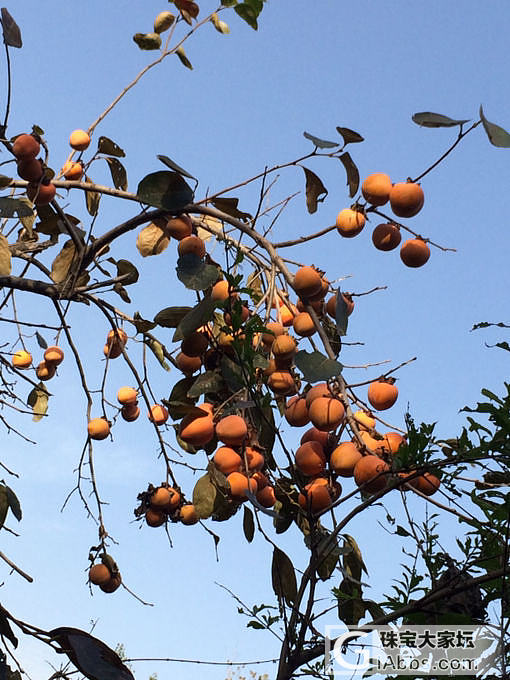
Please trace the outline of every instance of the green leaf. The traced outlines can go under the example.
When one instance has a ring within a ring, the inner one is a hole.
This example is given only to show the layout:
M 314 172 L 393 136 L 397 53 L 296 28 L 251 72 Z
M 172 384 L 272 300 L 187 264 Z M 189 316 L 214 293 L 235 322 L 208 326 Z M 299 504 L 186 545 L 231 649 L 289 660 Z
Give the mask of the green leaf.
M 11 273 L 11 254 L 8 241 L 6 237 L 2 234 L 0 234 L 0 276 L 9 276 Z
M 238 364 L 224 354 L 221 359 L 221 369 L 222 375 L 229 388 L 233 392 L 237 392 L 245 386 L 241 369 Z
M 19 218 L 33 216 L 33 209 L 25 202 L 19 199 L 7 197 L 0 197 L 0 217 L 11 218 L 16 215 Z
M 290 559 L 285 553 L 275 546 L 273 551 L 272 566 L 272 585 L 275 593 L 279 599 L 284 599 L 290 605 L 296 601 L 297 593 L 297 585 L 295 573 L 293 565 Z
M 0 528 L 2 528 L 4 524 L 7 514 L 9 507 L 9 502 L 6 485 L 0 484 Z
M 207 371 L 196 378 L 192 386 L 188 391 L 187 396 L 190 398 L 197 398 L 203 394 L 210 393 L 215 394 L 224 388 L 224 382 L 221 375 L 218 371 L 214 370 L 212 371 Z
M 247 623 L 247 627 L 250 627 L 254 629 L 261 630 L 265 630 L 266 626 L 259 622 L 255 620 L 252 620 Z
M 301 166 L 304 170 L 306 181 L 306 202 L 308 211 L 311 215 L 317 211 L 317 202 L 323 202 L 328 194 L 327 190 L 318 176 L 306 167 Z
M 139 277 L 139 273 L 136 267 L 130 262 L 127 260 L 121 259 L 116 262 L 117 270 L 117 276 L 121 276 L 128 275 L 128 278 L 122 281 L 122 285 L 129 285 L 133 284 L 137 282 Z
M 22 48 L 22 42 L 21 33 L 19 27 L 6 8 L 1 8 L 1 19 L 4 42 L 7 46 L 18 48 Z
M 225 7 L 233 7 L 237 4 L 238 0 L 221 0 L 221 5 Z
M 137 195 L 140 202 L 173 212 L 181 210 L 193 200 L 193 192 L 189 186 L 184 180 L 178 172 L 160 171 L 148 175 L 141 180 L 137 189 Z
M 208 519 L 212 514 L 214 509 L 217 492 L 217 490 L 208 473 L 207 473 L 197 481 L 193 490 L 193 503 L 198 516 L 202 519 Z
M 172 170 L 175 171 L 181 175 L 185 176 L 196 181 L 199 181 L 195 177 L 190 174 L 180 166 L 169 158 L 168 156 L 159 154 L 157 157 L 161 162 Z
M 454 120 L 445 115 L 429 112 L 421 112 L 413 115 L 412 118 L 413 122 L 420 126 L 432 128 L 447 127 L 452 127 L 462 125 L 470 121 L 468 120 Z
M 189 289 L 198 291 L 205 290 L 211 286 L 217 281 L 219 274 L 219 270 L 217 266 L 206 263 L 199 257 L 192 252 L 178 258 L 176 269 L 178 279 Z
M 340 145 L 336 142 L 328 141 L 317 137 L 307 132 L 303 132 L 304 137 L 312 142 L 316 147 L 321 148 L 334 148 Z
M 336 326 L 339 336 L 341 337 L 345 336 L 347 332 L 348 322 L 348 307 L 346 302 L 339 288 L 338 287 L 336 295 L 336 314 L 335 318 Z
M 133 40 L 138 46 L 142 50 L 159 50 L 162 44 L 162 39 L 158 33 L 152 32 L 154 33 L 137 33 L 133 35 Z
M 397 525 L 397 528 L 395 532 L 398 536 L 406 537 L 413 535 L 403 527 L 401 525 Z
M 121 157 L 125 157 L 125 153 L 123 149 L 119 146 L 112 140 L 105 136 L 99 136 L 98 142 L 97 149 L 99 153 L 105 154 L 109 156 Z
M 40 348 L 45 349 L 47 349 L 48 346 L 46 340 L 42 337 L 38 331 L 37 330 L 35 334 L 37 342 Z
M 16 519 L 21 522 L 22 516 L 22 512 L 19 500 L 13 490 L 9 486 L 5 486 L 9 506 Z
M 188 391 L 192 386 L 194 382 L 194 378 L 183 378 L 174 385 L 168 400 L 165 404 L 167 406 L 170 415 L 173 420 L 184 417 L 188 411 L 182 413 L 183 408 L 181 407 L 185 406 L 189 409 L 194 407 L 195 400 L 188 397 Z
M 245 505 L 244 507 L 243 524 L 243 528 L 244 534 L 248 542 L 251 543 L 254 537 L 255 527 L 253 515 L 252 511 Z
M 170 365 L 166 362 L 164 354 L 163 347 L 162 343 L 157 340 L 153 338 L 146 339 L 147 346 L 149 347 L 157 359 L 164 370 L 170 371 Z
M 350 155 L 348 152 L 344 152 L 339 158 L 339 159 L 343 164 L 347 174 L 347 184 L 349 188 L 349 195 L 351 198 L 354 197 L 358 190 L 360 179 L 359 172 Z
M 193 67 L 191 63 L 187 57 L 184 49 L 181 45 L 175 52 L 182 64 L 187 68 L 193 71 Z
M 339 558 L 342 552 L 336 540 L 335 540 L 329 548 L 327 552 L 317 566 L 317 573 L 322 580 L 325 581 L 329 579 L 333 574 L 338 563 Z
M 47 412 L 49 395 L 43 383 L 41 381 L 37 386 L 32 389 L 27 398 L 27 404 L 33 409 L 33 421 L 37 422 L 41 420 Z
M 251 27 L 255 30 L 258 30 L 258 25 L 257 20 L 259 12 L 258 12 L 251 6 L 247 2 L 236 5 L 234 8 L 235 12 Z
M 482 106 L 480 106 L 480 116 L 482 123 L 490 142 L 496 147 L 505 148 L 510 148 L 510 134 L 506 130 L 499 126 L 488 121 L 485 117 Z
M 105 159 L 109 167 L 112 178 L 115 188 L 126 191 L 128 187 L 127 174 L 125 169 L 121 162 L 116 158 L 111 158 L 107 157 Z
M 13 179 L 4 175 L 0 175 L 0 189 L 6 188 L 6 187 L 11 185 L 13 181 Z
M 239 199 L 232 197 L 222 198 L 216 198 L 210 201 L 217 209 L 235 218 L 243 220 L 248 220 L 252 219 L 252 215 L 248 213 L 238 210 L 238 205 Z
M 362 572 L 368 573 L 362 557 L 361 552 L 357 543 L 353 537 L 347 534 L 343 534 L 344 542 L 344 548 L 348 549 L 347 553 L 344 550 L 343 561 L 343 566 L 348 575 L 357 581 L 361 581 Z
M 155 328 L 156 324 L 150 321 L 146 320 L 142 318 L 138 311 L 133 314 L 133 323 L 138 333 L 146 333 L 150 331 Z
M 172 341 L 175 342 L 182 340 L 187 337 L 201 326 L 211 320 L 216 305 L 215 301 L 207 297 L 202 300 L 186 314 L 186 315 L 179 324 L 173 336 Z
M 302 372 L 304 380 L 311 383 L 327 380 L 340 375 L 342 370 L 342 365 L 338 362 L 329 358 L 318 351 L 308 352 L 305 350 L 299 350 L 295 356 L 295 363 L 298 369 Z
M 86 207 L 88 213 L 93 217 L 97 215 L 99 209 L 99 205 L 101 197 L 100 193 L 92 191 L 85 191 Z M 94 183 L 91 179 L 85 175 L 85 181 L 90 183 Z
M 193 308 L 188 306 L 184 307 L 175 306 L 173 307 L 168 307 L 161 310 L 154 316 L 154 324 L 168 328 L 176 328 L 183 319 Z
M 339 134 L 343 137 L 344 142 L 344 146 L 350 143 L 359 143 L 364 141 L 364 138 L 358 133 L 348 128 L 344 127 L 338 127 L 337 125 L 336 129 Z

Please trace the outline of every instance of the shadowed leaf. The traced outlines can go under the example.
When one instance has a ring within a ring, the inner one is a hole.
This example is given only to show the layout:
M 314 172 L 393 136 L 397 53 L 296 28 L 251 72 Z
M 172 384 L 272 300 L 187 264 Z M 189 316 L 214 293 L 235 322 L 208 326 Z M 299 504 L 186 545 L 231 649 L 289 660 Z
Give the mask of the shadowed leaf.
M 201 394 L 211 393 L 216 394 L 224 388 L 224 382 L 221 375 L 218 371 L 212 370 L 214 371 L 207 371 L 196 378 L 192 386 L 188 391 L 187 396 L 190 398 L 198 398 Z
M 179 173 L 167 171 L 159 171 L 150 174 L 143 178 L 140 182 L 137 189 L 137 195 L 140 201 L 143 203 L 167 210 L 171 212 L 176 212 L 180 210 L 193 200 L 193 192 L 189 186 L 184 180 Z
M 336 294 L 336 317 L 335 315 L 336 326 L 339 336 L 341 337 L 345 336 L 347 332 L 348 322 L 348 307 L 346 302 L 339 288 Z
M 125 279 L 122 281 L 122 285 L 129 285 L 133 284 L 137 282 L 139 277 L 139 273 L 136 267 L 130 262 L 127 260 L 121 259 L 116 262 L 117 270 L 117 276 L 123 276 L 127 275 Z
M 37 422 L 41 420 L 47 412 L 49 395 L 43 383 L 41 381 L 37 386 L 32 389 L 27 398 L 27 404 L 32 407 L 33 413 L 33 421 Z
M 307 168 L 302 166 L 305 174 L 306 182 L 306 202 L 308 211 L 311 215 L 316 212 L 318 202 L 323 202 L 328 194 L 327 190 L 318 176 Z
M 338 127 L 337 125 L 336 129 L 339 134 L 343 137 L 344 142 L 344 146 L 350 143 L 359 143 L 364 141 L 364 138 L 358 133 L 348 128 L 344 127 Z
M 339 158 L 342 163 L 343 164 L 347 174 L 347 184 L 349 188 L 349 195 L 351 198 L 354 197 L 358 190 L 359 184 L 360 179 L 359 172 L 350 155 L 348 152 L 344 152 Z
M 85 194 L 87 212 L 93 217 L 97 215 L 98 212 L 101 195 L 100 193 L 92 191 L 86 191 Z M 89 177 L 85 176 L 85 181 L 89 183 L 94 183 Z
M 193 308 L 191 307 L 180 307 L 177 306 L 173 307 L 167 307 L 159 311 L 154 318 L 154 323 L 160 326 L 168 328 L 176 328 L 183 319 Z
M 143 319 L 139 313 L 140 312 L 135 312 L 133 316 L 133 322 L 138 333 L 146 333 L 155 328 L 156 324 L 150 321 Z
M 99 136 L 98 142 L 97 149 L 99 153 L 105 154 L 109 156 L 121 157 L 125 157 L 125 153 L 123 149 L 119 146 L 112 140 L 105 136 Z
M 17 24 L 6 8 L 1 8 L 1 20 L 3 33 L 4 43 L 9 46 L 17 48 L 22 48 L 22 43 L 21 32 Z
M 470 121 L 468 120 L 454 120 L 444 115 L 430 112 L 421 112 L 413 115 L 412 118 L 413 122 L 420 126 L 432 128 L 447 127 L 452 127 L 461 125 Z
M 244 506 L 243 524 L 243 528 L 244 534 L 248 542 L 250 543 L 253 541 L 255 529 L 253 514 L 251 510 L 246 506 Z
M 327 141 L 329 140 L 324 140 L 313 135 L 307 132 L 303 132 L 304 137 L 312 142 L 316 147 L 321 148 L 333 148 L 339 146 L 338 142 Z
M 282 551 L 278 548 L 274 547 L 272 562 L 272 583 L 273 589 L 278 598 L 284 599 L 289 604 L 293 604 L 297 596 L 297 585 L 295 573 L 293 565 L 289 557 Z
M 487 120 L 484 114 L 482 105 L 480 108 L 480 116 L 482 123 L 490 142 L 496 147 L 505 148 L 510 148 L 510 134 L 503 128 Z
M 169 158 L 168 156 L 164 155 L 157 155 L 157 157 L 161 162 L 172 170 L 180 174 L 196 181 L 199 181 L 195 177 L 190 174 L 180 166 Z
M 35 336 L 36 334 L 36 339 L 40 348 L 45 349 L 48 347 L 47 343 L 43 337 L 42 337 L 38 331 L 36 331 Z
M 187 337 L 198 328 L 211 320 L 216 305 L 215 301 L 209 298 L 205 298 L 188 312 L 179 324 L 173 336 L 172 341 L 175 342 L 182 340 Z
M 256 9 L 245 2 L 246 3 L 241 3 L 235 6 L 235 11 L 243 20 L 247 22 L 249 26 L 256 30 L 258 29 L 258 25 L 257 20 L 259 13 Z
M 20 218 L 32 216 L 34 210 L 27 203 L 19 199 L 7 197 L 0 197 L 0 217 L 10 218 L 16 215 Z
M 325 356 L 321 352 L 315 351 L 310 353 L 305 350 L 299 350 L 295 356 L 295 363 L 297 367 L 303 374 L 303 380 L 313 383 L 321 381 L 325 381 L 333 377 L 340 375 L 342 370 L 342 365 L 338 362 Z
M 126 191 L 128 187 L 127 174 L 125 169 L 121 162 L 116 158 L 105 158 L 109 168 L 115 188 Z
M 240 199 L 231 197 L 232 198 L 216 198 L 210 201 L 217 209 L 235 218 L 243 220 L 248 220 L 252 218 L 251 214 L 238 210 L 237 206 Z
M 212 482 L 209 474 L 207 473 L 197 481 L 193 490 L 193 503 L 198 516 L 202 519 L 206 519 L 210 517 L 214 510 L 217 492 L 215 485 Z
M 0 483 L 0 528 L 2 528 L 4 524 L 7 514 L 9 507 L 9 503 L 6 486 Z
M 188 288 L 192 290 L 204 290 L 210 287 L 217 281 L 219 273 L 218 267 L 206 263 L 199 257 L 191 252 L 178 259 L 176 270 L 178 279 Z
M 9 506 L 13 514 L 18 521 L 21 521 L 22 517 L 22 512 L 19 500 L 13 490 L 8 486 L 6 486 L 7 497 Z
M 3 175 L 0 174 L 0 189 L 6 188 L 8 186 L 12 183 L 13 179 L 7 176 Z
M 76 252 L 75 245 L 71 239 L 66 241 L 62 249 L 56 257 L 52 265 L 51 272 L 51 278 L 56 283 L 61 283 L 65 281 L 71 270 Z
M 9 276 L 11 273 L 11 255 L 9 245 L 6 237 L 2 234 L 0 234 L 0 276 Z

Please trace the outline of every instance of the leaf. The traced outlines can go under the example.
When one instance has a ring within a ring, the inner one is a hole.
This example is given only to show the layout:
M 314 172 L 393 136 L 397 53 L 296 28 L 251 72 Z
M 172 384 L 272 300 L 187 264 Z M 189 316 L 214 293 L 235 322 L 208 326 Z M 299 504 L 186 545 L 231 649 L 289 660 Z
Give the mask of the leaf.
M 241 369 L 237 363 L 225 355 L 221 359 L 221 363 L 220 363 L 222 375 L 230 390 L 235 393 L 245 386 Z
M 175 52 L 179 59 L 183 65 L 193 71 L 193 67 L 191 63 L 187 57 L 184 48 L 181 46 L 177 48 L 176 52 Z
M 290 605 L 296 601 L 297 593 L 297 585 L 295 573 L 293 565 L 290 559 L 285 553 L 275 546 L 273 551 L 272 566 L 272 585 L 275 593 L 279 599 L 284 599 Z
M 338 127 L 337 125 L 336 129 L 339 134 L 343 137 L 344 142 L 344 146 L 350 143 L 359 143 L 364 141 L 364 138 L 358 133 L 348 128 L 344 127 Z
M 325 581 L 329 579 L 333 574 L 337 565 L 340 556 L 342 552 L 336 540 L 335 540 L 327 552 L 323 557 L 321 561 L 317 566 L 317 573 L 322 580 Z
M 0 484 L 0 528 L 2 528 L 4 524 L 7 514 L 9 507 L 9 501 L 7 492 L 7 488 L 4 484 Z
M 85 191 L 86 206 L 87 212 L 93 217 L 97 215 L 99 209 L 99 205 L 101 197 L 100 193 L 93 191 Z M 90 183 L 94 183 L 91 179 L 85 175 L 85 181 Z
M 317 203 L 324 201 L 328 193 L 322 182 L 318 176 L 306 167 L 301 166 L 304 170 L 306 181 L 306 200 L 308 212 L 311 214 L 315 213 L 317 209 Z
M 452 127 L 465 124 L 470 121 L 468 119 L 464 120 L 454 120 L 445 115 L 429 112 L 422 112 L 413 114 L 412 119 L 417 125 L 431 128 L 448 127 Z
M 37 330 L 35 334 L 39 347 L 43 349 L 47 349 L 48 346 L 46 341 L 45 340 L 40 334 Z
M 140 312 L 135 312 L 133 316 L 133 322 L 138 333 L 146 333 L 155 328 L 156 324 L 150 321 L 143 319 L 139 313 Z
M 510 148 L 510 134 L 506 130 L 499 126 L 488 121 L 485 117 L 482 106 L 480 106 L 480 116 L 484 128 L 489 140 L 494 146 L 502 148 Z
M 343 565 L 348 574 L 357 581 L 361 581 L 362 572 L 369 574 L 364 563 L 361 552 L 357 543 L 353 537 L 347 534 L 344 534 L 344 548 L 351 548 L 348 552 L 343 555 Z
M 9 276 L 11 273 L 11 254 L 8 241 L 6 237 L 2 234 L 0 234 L 0 276 Z
M 198 291 L 205 290 L 211 286 L 218 280 L 219 270 L 217 266 L 205 263 L 200 257 L 192 253 L 188 253 L 178 259 L 176 269 L 178 279 L 189 289 Z
M 253 514 L 251 510 L 246 506 L 244 506 L 243 524 L 243 528 L 244 534 L 248 542 L 250 543 L 253 541 L 255 529 Z
M 211 21 L 213 24 L 216 30 L 222 34 L 228 34 L 230 33 L 230 29 L 227 23 L 219 19 L 216 13 L 211 14 Z
M 141 202 L 150 205 L 167 210 L 170 212 L 176 212 L 181 210 L 193 200 L 193 192 L 189 186 L 184 180 L 179 173 L 167 171 L 159 171 L 150 174 L 143 178 L 140 182 L 137 189 L 137 196 Z
M 123 301 L 127 304 L 131 304 L 131 300 L 127 291 L 124 287 L 123 285 L 118 282 L 116 282 L 113 287 L 113 291 L 119 295 Z
M 128 275 L 128 277 L 122 281 L 122 285 L 131 285 L 137 282 L 139 277 L 139 273 L 136 267 L 129 261 L 124 259 L 121 259 L 116 262 L 117 270 L 117 277 Z
M 162 343 L 157 340 L 153 338 L 146 339 L 146 343 L 153 353 L 157 359 L 164 370 L 170 371 L 170 365 L 166 362 L 164 354 L 163 347 Z
M 336 357 L 338 356 L 341 350 L 342 346 L 341 339 L 338 332 L 336 324 L 332 322 L 329 318 L 323 317 L 321 320 L 321 325 L 325 332 L 327 336 L 330 343 L 332 349 Z
M 235 218 L 243 220 L 248 220 L 252 219 L 252 215 L 248 213 L 240 211 L 237 207 L 239 200 L 238 198 L 230 197 L 216 198 L 210 201 L 217 209 Z
M 6 8 L 1 8 L 1 20 L 3 32 L 4 43 L 8 46 L 18 48 L 22 48 L 22 41 L 20 29 L 15 21 Z
M 336 314 L 335 318 L 336 326 L 339 336 L 341 337 L 345 336 L 347 332 L 348 322 L 348 307 L 346 301 L 343 296 L 339 287 L 336 294 Z
M 0 189 L 6 188 L 6 187 L 11 185 L 14 179 L 0 174 Z
M 259 622 L 255 620 L 250 620 L 246 625 L 246 627 L 250 627 L 257 630 L 265 630 L 266 626 Z
M 252 4 L 248 4 L 248 2 L 244 2 L 239 4 L 234 7 L 235 12 L 244 20 L 248 23 L 249 26 L 255 30 L 259 29 L 258 28 L 257 18 L 260 13 Z
M 28 203 L 18 199 L 7 197 L 0 197 L 0 217 L 11 218 L 16 214 L 18 218 L 27 217 L 31 217 L 33 214 L 33 209 Z
M 71 270 L 76 253 L 75 245 L 70 238 L 65 244 L 53 262 L 51 270 L 51 278 L 56 283 L 61 283 L 65 281 Z
M 186 315 L 179 324 L 173 336 L 172 341 L 175 342 L 182 340 L 187 337 L 198 328 L 208 322 L 212 317 L 216 305 L 215 301 L 208 298 L 204 298 L 194 307 Z
M 345 168 L 347 175 L 347 184 L 349 188 L 349 195 L 351 198 L 354 197 L 358 190 L 360 178 L 359 176 L 359 172 L 350 155 L 348 152 L 344 152 L 339 158 Z
M 261 406 L 263 407 L 251 409 L 251 414 L 258 437 L 258 441 L 260 445 L 264 450 L 264 457 L 269 468 L 274 471 L 278 469 L 272 453 L 277 430 L 275 423 L 273 409 L 269 406 Z
M 21 521 L 22 517 L 22 512 L 19 500 L 13 490 L 9 486 L 5 486 L 6 492 L 7 494 L 8 504 L 13 514 L 18 521 Z
M 189 307 L 180 307 L 176 306 L 174 307 L 168 307 L 161 310 L 154 316 L 154 324 L 168 328 L 176 328 L 182 320 L 193 308 Z
M 199 13 L 199 7 L 196 3 L 191 0 L 174 0 L 175 4 L 180 11 L 182 16 L 187 22 L 190 26 L 192 23 L 191 19 L 196 19 Z
M 112 140 L 105 136 L 99 136 L 98 142 L 97 149 L 99 153 L 105 154 L 109 156 L 121 157 L 125 157 L 125 153 L 123 149 L 119 146 Z
M 257 302 L 261 298 L 263 294 L 262 285 L 262 279 L 260 271 L 252 271 L 247 278 L 245 287 L 250 290 L 250 296 Z
M 105 158 L 109 168 L 115 188 L 127 191 L 128 186 L 127 175 L 126 171 L 124 167 L 120 161 L 116 158 Z
M 193 503 L 198 516 L 202 519 L 208 519 L 212 514 L 214 509 L 217 492 L 215 485 L 212 482 L 208 473 L 207 473 L 198 480 L 193 490 Z
M 342 365 L 338 362 L 325 356 L 321 352 L 315 351 L 309 353 L 305 350 L 299 350 L 295 356 L 295 363 L 297 367 L 303 374 L 303 379 L 308 382 L 313 383 L 321 381 L 325 381 L 333 377 L 340 375 L 342 370 Z
M 307 132 L 303 132 L 304 137 L 312 142 L 316 147 L 321 148 L 334 148 L 340 145 L 336 142 L 328 141 L 317 137 Z
M 132 673 L 127 666 L 123 663 L 118 654 L 101 641 L 87 633 L 78 629 L 69 627 L 59 627 L 49 632 L 50 637 L 55 640 L 78 670 L 90 680 L 134 680 Z
M 154 33 L 137 33 L 133 35 L 133 40 L 138 46 L 142 50 L 159 50 L 162 44 L 161 36 L 157 33 L 153 32 Z
M 49 395 L 44 385 L 41 381 L 37 386 L 32 389 L 27 398 L 27 404 L 32 407 L 33 413 L 33 421 L 36 422 L 40 421 L 47 412 Z
M 158 255 L 165 251 L 170 242 L 170 238 L 165 231 L 156 225 L 151 223 L 140 231 L 137 237 L 136 246 L 142 257 L 146 257 Z
M 190 398 L 198 398 L 200 395 L 208 393 L 216 394 L 224 388 L 224 382 L 222 376 L 218 371 L 214 370 L 215 371 L 207 371 L 196 378 L 194 383 L 186 395 Z
M 157 155 L 157 158 L 165 165 L 174 171 L 175 171 L 181 175 L 185 176 L 196 181 L 199 181 L 195 177 L 190 174 L 180 166 L 169 158 L 168 156 L 164 155 Z

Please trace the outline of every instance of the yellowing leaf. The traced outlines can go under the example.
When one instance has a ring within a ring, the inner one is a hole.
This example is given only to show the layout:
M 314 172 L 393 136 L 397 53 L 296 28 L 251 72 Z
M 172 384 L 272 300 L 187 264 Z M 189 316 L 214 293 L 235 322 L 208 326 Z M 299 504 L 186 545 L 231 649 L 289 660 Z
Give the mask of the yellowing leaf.
M 142 257 L 146 257 L 162 253 L 169 246 L 170 239 L 162 229 L 154 224 L 152 223 L 139 232 L 136 243 L 136 246 Z
M 223 227 L 223 223 L 219 220 L 211 216 L 204 215 L 199 217 L 200 223 L 204 225 L 203 227 L 197 225 L 197 234 L 203 241 L 207 241 L 212 238 L 213 233 L 221 233 Z M 208 227 L 213 231 L 208 230 L 207 227 Z
M 36 387 L 34 387 L 28 396 L 27 400 L 27 404 L 32 407 L 33 413 L 33 421 L 37 422 L 41 420 L 47 412 L 48 406 L 48 400 L 49 396 L 43 383 L 39 383 Z
M 62 283 L 67 277 L 71 269 L 74 257 L 76 252 L 74 244 L 72 240 L 68 240 L 64 245 L 62 249 L 53 262 L 51 272 L 51 278 L 56 283 Z
M 5 276 L 9 276 L 11 272 L 11 256 L 8 242 L 5 236 L 0 235 L 0 275 Z

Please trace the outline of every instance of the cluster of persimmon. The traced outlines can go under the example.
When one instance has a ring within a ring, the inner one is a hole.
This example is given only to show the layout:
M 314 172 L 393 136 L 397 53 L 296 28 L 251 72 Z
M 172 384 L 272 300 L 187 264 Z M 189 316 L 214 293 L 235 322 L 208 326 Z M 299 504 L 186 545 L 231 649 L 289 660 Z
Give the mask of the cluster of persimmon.
M 55 375 L 57 366 L 64 360 L 64 351 L 59 346 L 51 346 L 46 348 L 43 356 L 43 360 L 39 363 L 36 369 L 37 378 L 42 381 L 50 380 Z M 28 369 L 32 364 L 32 354 L 25 349 L 16 351 L 12 356 L 11 361 L 14 368 L 21 369 Z
M 162 526 L 169 520 L 181 523 L 188 526 L 196 524 L 199 520 L 195 507 L 192 503 L 186 502 L 180 490 L 172 487 L 168 483 L 163 483 L 157 487 L 149 485 L 148 490 L 139 494 L 138 498 L 141 502 L 139 507 L 135 511 L 135 515 L 144 517 L 148 526 L 155 528 Z
M 89 570 L 88 575 L 89 582 L 94 585 L 97 585 L 104 593 L 113 593 L 119 588 L 122 582 L 121 574 L 115 562 L 107 555 L 103 555 L 101 563 L 92 564 Z
M 380 207 L 389 202 L 393 213 L 398 217 L 410 218 L 418 214 L 424 204 L 424 192 L 418 183 L 410 181 L 393 184 L 389 176 L 384 173 L 374 173 L 365 178 L 362 184 L 362 194 L 364 198 L 371 206 Z M 338 232 L 344 237 L 350 238 L 358 235 L 364 228 L 366 221 L 366 216 L 364 207 L 356 203 L 353 207 L 344 209 L 337 215 L 336 224 Z M 410 267 L 421 267 L 427 262 L 430 256 L 430 250 L 424 239 L 417 237 L 406 240 L 400 247 L 400 256 L 403 263 Z M 398 247 L 401 242 L 400 227 L 390 222 L 377 225 L 372 234 L 372 242 L 377 249 L 383 251 L 391 251 Z
M 56 187 L 51 180 L 54 175 L 53 171 L 47 167 L 42 159 L 36 157 L 40 154 L 41 138 L 36 134 L 23 133 L 14 138 L 12 145 L 12 152 L 17 161 L 17 171 L 20 178 L 29 182 L 27 189 L 27 197 L 37 206 L 47 205 L 56 197 Z M 75 150 L 84 150 L 89 146 L 90 140 L 88 133 L 83 130 L 75 130 L 70 134 L 69 144 Z M 67 161 L 61 171 L 66 180 L 80 180 L 83 174 L 83 165 L 79 162 Z

